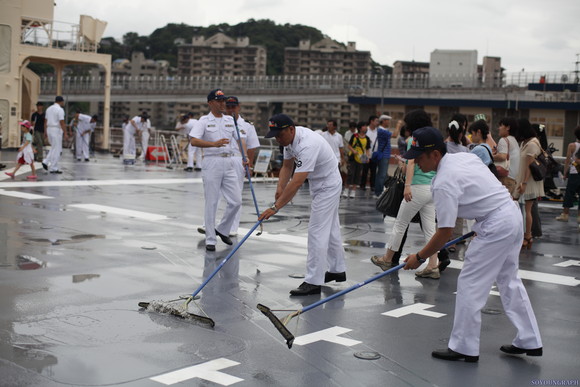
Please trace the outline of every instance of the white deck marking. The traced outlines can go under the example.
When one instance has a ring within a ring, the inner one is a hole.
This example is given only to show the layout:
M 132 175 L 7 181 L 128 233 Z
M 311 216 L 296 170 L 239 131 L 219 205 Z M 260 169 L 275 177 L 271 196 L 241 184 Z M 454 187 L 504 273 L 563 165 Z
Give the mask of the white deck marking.
M 29 165 L 24 165 L 17 171 L 16 176 L 20 176 L 26 174 L 31 173 L 32 169 Z M 10 180 L 13 179 L 4 173 L 1 173 L 0 176 L 0 181 L 6 180 Z M 39 162 L 35 162 L 34 164 L 37 172 L 43 169 L 41 163 Z M 11 169 L 6 168 L 3 172 L 10 172 L 15 168 L 9 168 Z M 12 186 L 15 184 L 20 184 L 18 183 L 7 183 L 6 182 L 7 186 Z
M 68 207 L 97 212 L 103 212 L 118 215 L 126 216 L 145 220 L 156 221 L 165 220 L 169 218 L 167 216 L 150 213 L 119 208 L 94 204 L 76 204 L 74 205 L 69 205 Z
M 234 366 L 241 364 L 240 363 L 223 358 L 219 358 L 211 361 L 182 369 L 150 378 L 152 380 L 166 385 L 170 385 L 191 379 L 196 378 L 202 379 L 219 384 L 224 386 L 228 386 L 244 380 L 240 378 L 229 375 L 219 371 L 222 369 Z
M 519 275 L 521 279 L 531 280 L 535 281 L 568 286 L 576 286 L 580 285 L 580 281 L 575 278 L 571 276 L 565 276 L 553 274 L 531 271 L 523 270 L 519 270 Z M 463 262 L 455 260 L 451 260 L 450 268 L 459 269 L 463 269 Z
M 0 189 L 0 195 L 19 198 L 33 200 L 49 199 L 53 199 L 53 197 L 23 192 L 17 191 L 9 191 Z M 29 187 L 31 187 L 30 183 L 29 182 Z
M 425 310 L 434 307 L 434 305 L 419 303 L 414 304 L 406 306 L 386 312 L 382 313 L 382 315 L 398 318 L 412 314 L 416 314 L 434 318 L 439 318 L 445 316 L 446 314 L 435 312 Z
M 198 184 L 202 183 L 202 178 L 189 178 L 187 179 L 137 179 L 103 180 L 85 180 L 63 181 L 38 181 L 34 183 L 34 187 L 68 187 L 91 186 L 112 186 L 135 185 L 159 185 L 182 184 Z M 27 182 L 13 182 L 11 183 L 0 183 L 0 188 L 13 188 L 30 187 L 31 183 Z
M 554 264 L 554 266 L 561 267 L 580 266 L 580 261 L 576 260 L 567 260 L 565 261 L 560 263 Z
M 351 329 L 336 326 L 334 327 L 315 332 L 295 338 L 294 344 L 302 346 L 305 345 L 320 341 L 325 341 L 342 345 L 349 347 L 358 344 L 362 342 L 346 338 L 340 337 L 338 336 L 351 331 Z

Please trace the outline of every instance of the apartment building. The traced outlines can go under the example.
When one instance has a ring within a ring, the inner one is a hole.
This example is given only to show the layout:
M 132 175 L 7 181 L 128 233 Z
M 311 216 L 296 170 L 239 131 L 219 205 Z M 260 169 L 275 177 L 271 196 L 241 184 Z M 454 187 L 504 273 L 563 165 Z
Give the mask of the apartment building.
M 267 52 L 265 46 L 251 45 L 248 37 L 231 38 L 222 33 L 218 33 L 209 38 L 198 36 L 193 37 L 191 44 L 183 44 L 178 47 L 178 74 L 182 76 L 243 76 L 266 75 Z

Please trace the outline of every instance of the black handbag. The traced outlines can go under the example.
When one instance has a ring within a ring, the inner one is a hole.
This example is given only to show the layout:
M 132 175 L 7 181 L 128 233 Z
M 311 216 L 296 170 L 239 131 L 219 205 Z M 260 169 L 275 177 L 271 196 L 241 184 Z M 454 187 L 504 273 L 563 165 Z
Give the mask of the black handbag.
M 543 181 L 546 176 L 548 168 L 548 158 L 545 151 L 542 149 L 540 154 L 536 157 L 529 167 L 531 172 L 531 175 L 534 181 Z
M 383 216 L 397 217 L 398 212 L 404 195 L 405 180 L 401 169 L 398 167 L 393 176 L 388 176 L 385 182 L 385 189 L 376 201 L 376 209 L 383 214 Z

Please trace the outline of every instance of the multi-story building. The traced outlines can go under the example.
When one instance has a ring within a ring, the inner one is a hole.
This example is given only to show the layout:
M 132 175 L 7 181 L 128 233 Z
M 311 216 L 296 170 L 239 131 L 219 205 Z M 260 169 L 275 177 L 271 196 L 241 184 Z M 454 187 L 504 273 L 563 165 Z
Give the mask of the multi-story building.
M 231 38 L 222 33 L 218 33 L 207 39 L 202 36 L 193 36 L 191 44 L 183 44 L 178 47 L 178 74 L 182 76 L 253 76 L 266 74 L 267 52 L 265 46 L 251 45 L 248 37 Z
M 394 78 L 412 75 L 429 75 L 429 68 L 430 62 L 400 61 L 395 61 L 393 67 L 393 72 L 392 74 Z
M 331 75 L 344 74 L 366 74 L 370 72 L 371 68 L 371 55 L 369 51 L 357 51 L 355 42 L 348 42 L 346 47 L 328 38 L 325 38 L 316 43 L 311 44 L 310 40 L 301 40 L 298 47 L 289 47 L 285 48 L 284 75 L 302 75 L 325 74 Z
M 497 87 L 501 87 L 503 84 L 503 69 L 501 66 L 501 57 L 496 57 L 484 56 L 482 61 L 482 65 L 478 67 L 478 71 L 480 75 L 480 81 L 483 86 L 488 88 Z

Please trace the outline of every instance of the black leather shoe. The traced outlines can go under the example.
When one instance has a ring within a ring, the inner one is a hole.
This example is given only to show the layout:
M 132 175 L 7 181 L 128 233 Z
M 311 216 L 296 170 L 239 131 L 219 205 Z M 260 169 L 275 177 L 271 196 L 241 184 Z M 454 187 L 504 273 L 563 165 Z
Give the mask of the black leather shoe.
M 321 292 L 321 286 L 319 285 L 314 285 L 304 282 L 299 286 L 299 287 L 290 291 L 290 294 L 294 296 L 303 296 L 307 295 L 320 294 Z
M 336 273 L 326 272 L 324 281 L 325 283 L 333 281 L 340 282 L 342 282 L 346 281 L 346 273 L 344 272 Z
M 47 164 L 43 162 L 42 165 L 43 169 L 47 170 L 48 172 L 48 165 Z
M 202 227 L 198 227 L 197 229 L 198 233 L 203 234 L 205 234 L 205 228 Z
M 512 345 L 504 345 L 500 347 L 500 350 L 505 353 L 512 354 L 525 354 L 528 356 L 542 356 L 543 354 L 543 349 L 542 347 L 534 349 L 522 349 Z
M 226 235 L 224 235 L 217 231 L 217 228 L 215 231 L 217 236 L 222 240 L 222 242 L 228 245 L 232 245 L 233 243 L 230 237 Z
M 184 171 L 189 172 L 193 172 L 193 167 L 188 167 L 184 168 Z
M 470 356 L 459 353 L 447 348 L 447 349 L 432 351 L 432 357 L 444 360 L 455 361 L 459 360 L 463 360 L 466 362 L 476 362 L 479 360 L 479 356 Z
M 215 245 L 214 245 L 208 244 L 210 245 L 206 245 L 206 250 L 209 251 L 215 251 L 216 249 Z

